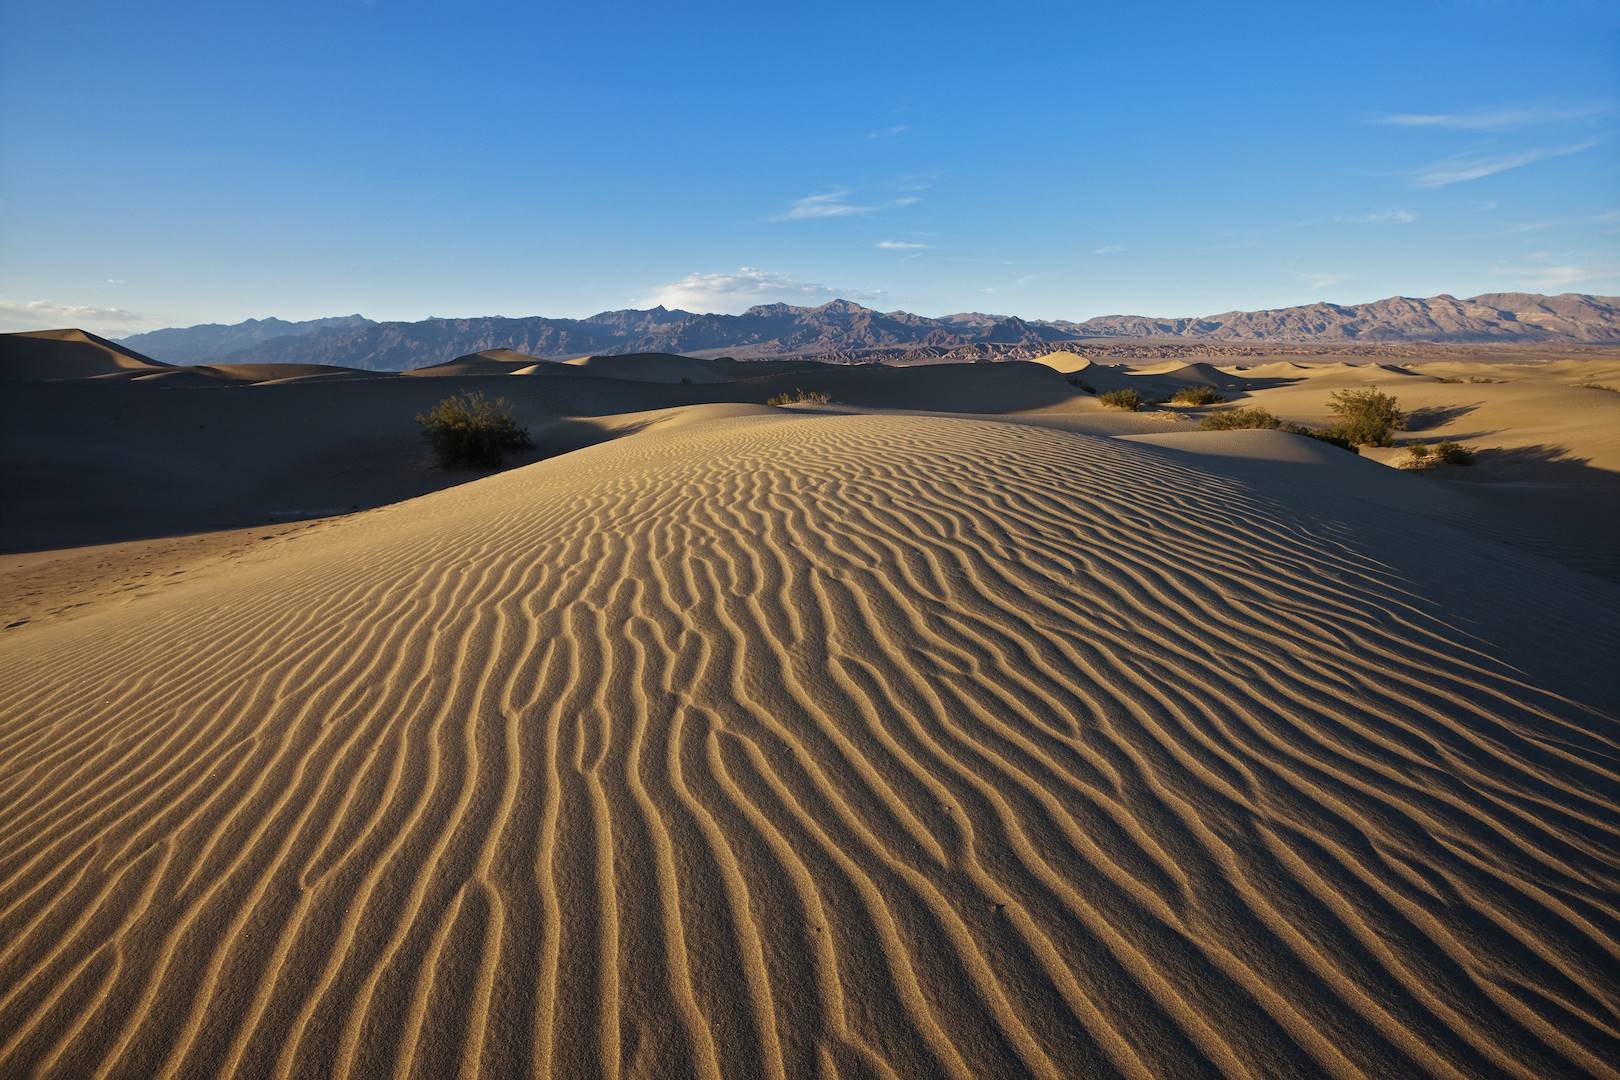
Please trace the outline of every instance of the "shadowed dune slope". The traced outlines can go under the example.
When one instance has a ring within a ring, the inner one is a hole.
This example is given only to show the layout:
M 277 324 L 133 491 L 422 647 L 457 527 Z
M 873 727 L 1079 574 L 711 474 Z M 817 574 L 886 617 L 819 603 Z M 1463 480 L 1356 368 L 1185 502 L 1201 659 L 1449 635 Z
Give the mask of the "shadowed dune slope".
M 1620 642 L 1615 589 L 1420 520 L 1288 511 L 1265 490 L 1151 446 L 978 419 L 771 414 L 670 425 L 346 520 L 244 559 L 237 571 L 73 621 L 0 637 L 0 1074 L 174 1076 L 1196 1076 L 1613 1075 L 1620 1056 L 1620 742 L 1595 671 Z
M 637 382 L 708 384 L 728 381 L 727 376 L 719 372 L 706 360 L 687 356 L 655 353 L 614 355 L 594 355 L 565 361 L 568 365 L 586 374 L 601 377 Z
M 66 329 L 0 334 L 0 381 L 42 381 L 120 375 L 127 377 L 173 370 L 170 366 L 151 359 L 113 342 L 81 330 Z

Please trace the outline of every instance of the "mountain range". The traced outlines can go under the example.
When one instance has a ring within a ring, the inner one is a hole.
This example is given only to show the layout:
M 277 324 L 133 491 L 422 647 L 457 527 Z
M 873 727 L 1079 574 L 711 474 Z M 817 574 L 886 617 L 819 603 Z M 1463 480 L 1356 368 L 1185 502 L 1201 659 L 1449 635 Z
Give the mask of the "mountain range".
M 489 349 L 509 349 L 539 357 L 652 352 L 746 357 L 815 356 L 855 361 L 866 351 L 906 348 L 944 350 L 968 346 L 1035 348 L 1066 340 L 1106 338 L 1302 342 L 1522 342 L 1542 344 L 1620 342 L 1620 297 L 1499 293 L 1460 299 L 1445 294 L 1430 298 L 1394 297 L 1359 305 L 1316 304 L 1249 312 L 1235 311 L 1193 318 L 1102 316 L 1081 322 L 1024 320 L 1014 316 L 966 313 L 930 318 L 901 311 L 881 312 L 841 299 L 811 308 L 778 303 L 752 307 L 740 315 L 702 314 L 664 308 L 611 310 L 582 319 L 531 317 L 432 318 L 411 322 L 377 322 L 355 315 L 293 323 L 275 318 L 157 330 L 124 338 L 122 345 L 170 363 L 313 363 L 379 370 L 406 370 Z

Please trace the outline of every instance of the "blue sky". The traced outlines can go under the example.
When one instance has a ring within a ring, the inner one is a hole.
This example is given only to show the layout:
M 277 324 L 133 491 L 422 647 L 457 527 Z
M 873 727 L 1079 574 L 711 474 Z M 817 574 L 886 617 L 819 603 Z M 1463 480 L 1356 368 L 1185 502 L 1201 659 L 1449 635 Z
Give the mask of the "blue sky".
M 0 330 L 76 324 L 107 333 L 260 316 L 574 315 L 653 303 L 727 312 L 774 300 L 816 304 L 836 295 L 925 314 L 970 310 L 1075 319 L 1109 313 L 1186 315 L 1310 302 L 1506 290 L 1620 292 L 1620 9 L 1611 4 L 1475 2 L 1213 7 L 1137 4 L 642 5 L 352 2 L 154 3 L 0 0 Z

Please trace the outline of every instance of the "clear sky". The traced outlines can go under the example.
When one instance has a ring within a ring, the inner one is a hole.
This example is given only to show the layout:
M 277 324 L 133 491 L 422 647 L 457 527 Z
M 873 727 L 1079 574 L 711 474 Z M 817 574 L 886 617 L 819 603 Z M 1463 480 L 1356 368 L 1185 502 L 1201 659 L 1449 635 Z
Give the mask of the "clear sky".
M 835 296 L 932 315 L 968 310 L 1071 319 L 1109 313 L 1188 315 L 1328 300 L 1513 290 L 1620 293 L 1620 4 L 1422 1 L 1356 5 L 734 4 L 475 3 L 0 0 L 0 330 L 76 325 L 106 333 L 260 316 L 576 315 L 655 303 L 720 312 L 776 300 L 815 304 Z

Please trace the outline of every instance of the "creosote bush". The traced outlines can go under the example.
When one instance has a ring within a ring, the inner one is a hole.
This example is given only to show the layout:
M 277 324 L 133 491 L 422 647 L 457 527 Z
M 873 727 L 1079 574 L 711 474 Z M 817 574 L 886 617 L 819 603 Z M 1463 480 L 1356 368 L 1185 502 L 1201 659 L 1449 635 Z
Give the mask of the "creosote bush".
M 1096 388 L 1084 379 L 1074 375 L 1069 375 L 1066 381 L 1071 385 L 1085 393 L 1096 396 L 1097 392 Z
M 1407 461 L 1403 463 L 1404 467 L 1416 469 L 1431 467 L 1434 463 L 1434 453 L 1427 444 L 1415 443 L 1409 445 L 1405 448 L 1408 455 Z
M 1194 385 L 1178 389 L 1169 399 L 1172 404 L 1196 406 L 1208 405 L 1223 402 L 1226 398 L 1209 386 Z
M 1278 419 L 1266 410 L 1255 407 L 1248 407 L 1214 412 L 1204 417 L 1199 428 L 1205 430 L 1275 429 L 1281 425 Z
M 767 399 L 767 404 L 771 406 L 784 406 L 794 404 L 831 404 L 831 396 L 824 392 L 799 388 L 792 392 L 785 392 L 779 393 Z
M 1104 406 L 1132 411 L 1137 411 L 1142 405 L 1142 397 L 1135 389 L 1116 389 L 1100 395 L 1099 399 Z
M 1329 399 L 1328 408 L 1340 419 L 1335 430 L 1353 445 L 1391 446 L 1393 440 L 1393 432 L 1406 428 L 1406 416 L 1399 408 L 1395 397 L 1373 389 L 1335 391 Z
M 480 391 L 471 391 L 464 394 L 452 395 L 416 418 L 442 467 L 498 468 L 505 451 L 528 448 L 534 445 L 527 431 L 518 425 L 506 400 L 501 397 L 491 401 Z

